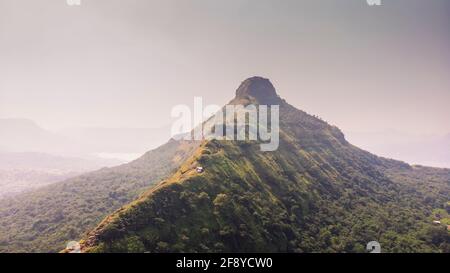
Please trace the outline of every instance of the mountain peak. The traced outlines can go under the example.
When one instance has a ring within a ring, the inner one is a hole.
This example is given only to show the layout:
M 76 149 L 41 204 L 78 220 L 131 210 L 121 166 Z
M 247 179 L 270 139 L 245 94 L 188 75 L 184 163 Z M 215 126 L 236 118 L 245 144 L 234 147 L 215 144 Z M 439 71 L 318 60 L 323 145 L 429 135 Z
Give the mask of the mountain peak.
M 449 246 L 442 244 L 430 244 L 428 238 L 411 237 L 429 231 L 423 227 L 436 228 L 422 208 L 435 209 L 424 201 L 423 196 L 428 195 L 438 204 L 446 204 L 448 200 L 448 182 L 450 174 L 440 170 L 422 172 L 418 169 L 397 161 L 377 157 L 348 143 L 339 129 L 301 111 L 279 98 L 269 80 L 257 76 L 243 81 L 232 104 L 280 104 L 280 129 L 278 150 L 271 152 L 260 151 L 260 141 L 207 140 L 198 143 L 187 152 L 181 153 L 186 156 L 170 176 L 145 192 L 138 199 L 107 217 L 81 241 L 81 252 L 153 253 L 164 252 L 190 253 L 205 252 L 219 253 L 330 252 L 365 252 L 364 244 L 369 238 L 365 231 L 348 234 L 356 215 L 363 221 L 360 226 L 376 221 L 383 221 L 383 226 L 373 230 L 374 234 L 392 234 L 401 240 L 417 240 L 418 252 L 429 251 L 444 252 Z M 397 217 L 384 221 L 391 210 L 414 220 L 417 224 L 408 226 L 404 234 L 398 231 L 404 220 Z M 170 159 L 181 150 L 176 149 L 171 156 L 150 158 L 142 166 L 144 170 L 156 163 L 164 164 L 160 158 Z M 385 252 L 412 251 L 408 246 L 384 244 Z M 424 191 L 421 182 L 434 180 L 437 188 L 436 193 Z M 321 233 L 332 229 L 334 234 L 323 237 Z M 403 190 L 416 194 L 397 196 Z M 134 171 L 117 178 L 120 182 Z M 349 204 L 349 196 L 362 203 L 356 202 Z M 329 243 L 331 239 L 346 243 L 342 244 Z M 446 232 L 444 227 L 439 227 L 440 232 Z
M 247 79 L 240 85 L 236 92 L 236 98 L 241 99 L 250 97 L 256 99 L 258 102 L 263 103 L 273 104 L 280 100 L 273 85 L 270 80 L 262 77 L 255 76 Z

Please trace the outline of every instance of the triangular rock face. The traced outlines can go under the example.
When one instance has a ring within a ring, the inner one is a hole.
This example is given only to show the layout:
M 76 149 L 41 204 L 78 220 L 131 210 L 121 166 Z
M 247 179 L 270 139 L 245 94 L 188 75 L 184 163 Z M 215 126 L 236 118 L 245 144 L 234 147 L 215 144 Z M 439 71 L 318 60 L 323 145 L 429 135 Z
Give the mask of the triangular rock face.
M 266 104 L 271 105 L 280 103 L 281 101 L 277 94 L 275 89 L 270 80 L 260 77 L 253 77 L 244 81 L 236 91 L 236 99 L 246 99 L 248 98 L 256 100 L 257 103 L 262 104 Z
M 367 243 L 371 241 L 380 241 L 384 251 L 411 251 L 411 244 L 415 247 L 414 251 L 445 251 L 442 242 L 434 244 L 424 238 L 416 236 L 423 228 L 433 228 L 426 213 L 434 209 L 433 204 L 445 204 L 448 200 L 450 171 L 427 168 L 413 168 L 404 163 L 375 156 L 348 143 L 338 129 L 283 102 L 280 106 L 280 148 L 273 152 L 262 152 L 258 144 L 246 141 L 204 141 L 176 173 L 150 190 L 139 199 L 108 217 L 81 242 L 83 251 L 88 252 L 363 252 Z M 261 78 L 249 78 L 239 88 L 234 103 L 240 100 L 267 103 L 271 101 L 281 101 L 269 80 Z M 429 193 L 422 185 L 422 181 L 431 181 L 438 190 Z M 394 236 L 398 242 L 414 238 L 413 242 L 397 245 L 391 244 Z M 424 195 L 431 195 L 433 202 L 424 202 Z M 195 171 L 202 166 L 202 172 Z

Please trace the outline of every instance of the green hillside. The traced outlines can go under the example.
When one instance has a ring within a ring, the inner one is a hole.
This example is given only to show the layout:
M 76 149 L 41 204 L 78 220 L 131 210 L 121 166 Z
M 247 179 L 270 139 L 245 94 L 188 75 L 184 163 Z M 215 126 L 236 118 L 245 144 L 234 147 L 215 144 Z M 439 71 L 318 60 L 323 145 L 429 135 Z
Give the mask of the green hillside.
M 445 209 L 450 195 L 450 170 L 410 166 L 402 162 L 381 158 L 359 149 L 347 142 L 339 129 L 288 104 L 277 96 L 273 87 L 266 79 L 253 78 L 244 82 L 231 104 L 267 103 L 280 105 L 280 148 L 274 152 L 261 152 L 259 143 L 250 141 L 205 141 L 179 169 L 175 174 L 148 191 L 137 200 L 110 215 L 82 240 L 83 251 L 88 252 L 364 252 L 368 241 L 380 241 L 383 252 L 450 252 L 450 236 L 445 226 L 433 224 L 431 219 L 436 209 Z M 197 166 L 203 166 L 205 170 L 202 174 L 194 171 Z
M 117 167 L 104 169 L 77 177 L 58 184 L 49 186 L 10 198 L 0 200 L 0 252 L 57 252 L 65 247 L 68 241 L 79 240 L 86 231 L 92 229 L 106 216 L 122 206 L 138 198 L 139 194 L 177 169 L 184 160 L 189 157 L 197 147 L 198 143 L 172 140 L 159 148 L 149 152 L 136 161 Z

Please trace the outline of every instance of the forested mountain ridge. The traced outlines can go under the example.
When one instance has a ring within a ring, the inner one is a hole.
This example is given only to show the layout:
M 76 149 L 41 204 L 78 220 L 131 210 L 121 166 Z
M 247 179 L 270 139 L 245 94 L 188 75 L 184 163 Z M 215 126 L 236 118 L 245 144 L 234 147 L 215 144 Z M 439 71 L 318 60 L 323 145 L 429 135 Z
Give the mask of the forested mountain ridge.
M 437 211 L 449 211 L 450 181 L 450 170 L 411 166 L 405 163 L 376 156 L 349 144 L 339 129 L 290 105 L 279 97 L 269 80 L 255 77 L 243 82 L 231 104 L 271 104 L 280 106 L 280 148 L 274 152 L 261 152 L 258 141 L 224 141 L 214 140 L 204 141 L 175 174 L 148 191 L 138 199 L 109 216 L 81 241 L 83 252 L 364 252 L 366 244 L 371 241 L 379 241 L 384 252 L 450 252 L 450 237 L 446 226 L 433 223 Z M 200 173 L 194 171 L 199 165 L 206 171 Z
M 26 193 L 0 200 L 0 252 L 56 252 L 64 248 L 68 241 L 81 239 L 83 233 L 97 225 L 100 220 L 110 213 L 135 199 L 145 190 L 177 169 L 182 162 L 191 155 L 199 144 L 195 142 L 170 140 L 167 144 L 147 153 L 135 161 L 116 167 L 103 169 L 79 176 L 57 184 L 48 186 Z

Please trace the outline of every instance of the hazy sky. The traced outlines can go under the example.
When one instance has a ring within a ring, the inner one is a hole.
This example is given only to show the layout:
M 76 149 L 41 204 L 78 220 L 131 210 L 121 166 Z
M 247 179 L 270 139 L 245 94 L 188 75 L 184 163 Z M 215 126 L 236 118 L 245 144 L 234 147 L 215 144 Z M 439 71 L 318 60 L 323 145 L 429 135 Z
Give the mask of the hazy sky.
M 391 129 L 414 134 L 450 134 L 450 0 L 383 0 L 382 7 L 369 7 L 364 0 L 293 1 L 241 0 L 205 0 L 201 1 L 165 0 L 83 0 L 80 7 L 68 6 L 65 0 L 0 0 L 0 118 L 20 117 L 33 119 L 47 129 L 90 126 L 111 127 L 152 127 L 171 124 L 170 109 L 178 103 L 193 104 L 193 96 L 202 96 L 207 103 L 224 104 L 230 100 L 241 81 L 250 76 L 258 75 L 270 78 L 281 96 L 296 107 L 317 115 L 347 131 L 381 131 Z

